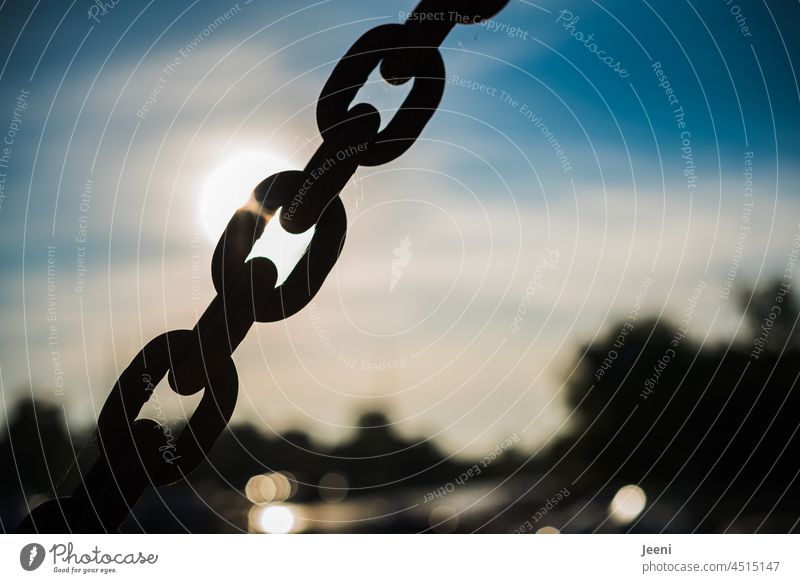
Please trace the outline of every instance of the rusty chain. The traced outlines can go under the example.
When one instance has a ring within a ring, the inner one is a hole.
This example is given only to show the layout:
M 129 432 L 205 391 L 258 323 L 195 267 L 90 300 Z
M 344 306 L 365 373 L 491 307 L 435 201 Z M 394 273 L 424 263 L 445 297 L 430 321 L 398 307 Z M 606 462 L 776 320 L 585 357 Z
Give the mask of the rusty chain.
M 70 496 L 55 498 L 33 509 L 18 528 L 18 532 L 115 532 L 148 487 L 158 487 L 177 482 L 194 470 L 204 459 L 234 413 L 239 379 L 231 356 L 255 322 L 276 322 L 295 314 L 313 299 L 342 251 L 348 223 L 339 194 L 359 166 L 376 166 L 395 160 L 412 146 L 437 108 L 444 92 L 445 69 L 439 46 L 456 24 L 474 24 L 496 15 L 509 0 L 422 0 L 403 24 L 385 24 L 369 30 L 358 39 L 336 65 L 318 98 L 316 116 L 323 142 L 302 171 L 282 171 L 267 178 L 255 187 L 247 204 L 235 212 L 215 248 L 211 269 L 216 295 L 193 329 L 169 331 L 149 341 L 121 374 L 100 412 L 95 436 L 100 455 Z M 301 233 L 316 225 L 312 240 L 286 281 L 276 288 L 277 269 L 270 260 L 258 257 L 245 261 L 253 245 L 279 210 L 281 226 L 290 233 Z M 165 427 L 152 419 L 136 419 L 142 408 L 165 375 L 173 392 L 187 396 L 205 389 L 199 405 L 173 445 L 165 444 Z M 388 83 L 401 84 L 413 79 L 413 86 L 395 116 L 380 132 L 380 113 L 370 104 L 350 106 L 357 93 L 377 66 Z

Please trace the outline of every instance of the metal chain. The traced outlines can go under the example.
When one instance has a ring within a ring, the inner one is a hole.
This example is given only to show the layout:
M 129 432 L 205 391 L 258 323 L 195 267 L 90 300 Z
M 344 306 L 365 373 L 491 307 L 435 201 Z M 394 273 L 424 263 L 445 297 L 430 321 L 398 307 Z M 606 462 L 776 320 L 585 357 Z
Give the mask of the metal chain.
M 140 351 L 120 376 L 99 414 L 96 436 L 100 456 L 70 496 L 53 499 L 33 509 L 18 528 L 18 532 L 115 532 L 145 490 L 178 482 L 195 469 L 204 459 L 234 413 L 239 379 L 231 356 L 255 322 L 274 322 L 290 317 L 308 304 L 314 297 L 341 254 L 348 224 L 339 194 L 359 166 L 376 166 L 395 160 L 412 146 L 438 107 L 444 91 L 445 69 L 439 46 L 456 24 L 472 24 L 493 17 L 509 0 L 422 0 L 403 24 L 386 24 L 369 30 L 358 39 L 336 65 L 318 99 L 316 117 L 323 142 L 302 171 L 286 171 L 272 175 L 256 186 L 247 204 L 235 212 L 216 246 L 211 265 L 212 278 L 217 294 L 192 330 L 175 330 L 154 338 Z M 277 287 L 277 268 L 270 260 L 260 257 L 245 261 L 255 242 L 280 208 L 280 224 L 290 233 L 301 233 L 316 225 L 314 236 L 298 264 L 283 284 Z M 205 390 L 198 406 L 174 444 L 165 443 L 166 429 L 152 419 L 136 419 L 142 408 L 165 375 L 173 392 L 187 396 Z M 397 85 L 414 78 L 413 87 L 394 117 L 380 132 L 380 112 L 364 102 L 350 107 L 357 93 L 378 65 L 383 79 Z

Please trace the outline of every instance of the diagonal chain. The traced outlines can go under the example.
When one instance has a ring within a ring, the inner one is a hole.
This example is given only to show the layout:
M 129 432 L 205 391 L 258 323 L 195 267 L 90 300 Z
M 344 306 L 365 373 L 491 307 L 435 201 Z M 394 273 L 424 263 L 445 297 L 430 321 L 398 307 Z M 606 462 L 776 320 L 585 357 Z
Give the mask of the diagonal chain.
M 276 322 L 294 315 L 312 300 L 340 256 L 345 240 L 348 221 L 339 195 L 359 166 L 377 166 L 396 159 L 411 147 L 437 109 L 444 92 L 445 68 L 439 47 L 456 24 L 473 24 L 494 16 L 509 0 L 422 0 L 403 24 L 383 24 L 364 33 L 338 62 L 322 90 L 316 109 L 317 124 L 323 141 L 303 170 L 276 173 L 255 186 L 248 203 L 234 213 L 216 247 L 210 267 L 216 295 L 193 329 L 169 331 L 149 341 L 118 378 L 100 413 L 96 435 L 100 456 L 70 496 L 57 498 L 35 508 L 18 527 L 18 532 L 115 532 L 147 488 L 164 486 L 182 480 L 202 462 L 232 416 L 238 394 L 238 376 L 231 356 L 255 322 Z M 278 212 L 282 227 L 292 233 L 302 233 L 315 226 L 314 237 L 285 283 L 276 287 L 277 269 L 270 260 L 259 257 L 246 261 L 253 245 Z M 165 375 L 173 392 L 187 396 L 204 390 L 201 401 L 174 444 L 166 444 L 164 427 L 152 419 L 136 419 L 142 408 Z M 403 104 L 382 131 L 380 114 L 372 105 L 351 103 L 372 72 L 379 67 L 385 81 L 398 85 L 413 79 L 413 85 Z

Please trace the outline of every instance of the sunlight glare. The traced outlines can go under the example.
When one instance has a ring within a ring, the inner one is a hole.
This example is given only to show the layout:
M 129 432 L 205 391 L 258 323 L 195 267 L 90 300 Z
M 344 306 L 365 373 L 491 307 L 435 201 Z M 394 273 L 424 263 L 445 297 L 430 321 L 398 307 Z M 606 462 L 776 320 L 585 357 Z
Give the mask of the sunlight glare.
M 204 232 L 212 243 L 216 244 L 234 212 L 246 203 L 254 187 L 265 178 L 273 174 L 290 168 L 290 164 L 281 158 L 264 152 L 251 151 L 240 153 L 231 157 L 211 172 L 203 185 L 199 210 L 199 220 Z M 263 234 L 255 244 L 247 259 L 255 257 L 266 257 L 274 262 L 278 271 L 277 286 L 284 282 L 308 246 L 315 231 L 313 227 L 304 233 L 294 235 L 283 230 L 277 217 L 268 222 Z
M 287 505 L 272 505 L 260 509 L 258 515 L 258 526 L 261 531 L 270 534 L 286 534 L 292 532 L 296 525 L 296 517 L 291 507 Z

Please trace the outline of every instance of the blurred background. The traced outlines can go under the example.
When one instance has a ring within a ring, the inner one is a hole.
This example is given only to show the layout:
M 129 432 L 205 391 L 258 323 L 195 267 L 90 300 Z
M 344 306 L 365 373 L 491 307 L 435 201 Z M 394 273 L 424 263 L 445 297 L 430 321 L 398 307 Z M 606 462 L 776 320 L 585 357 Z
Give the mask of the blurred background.
M 285 322 L 256 325 L 234 355 L 240 383 L 236 413 L 207 460 L 187 481 L 146 493 L 121 529 L 125 532 L 792 532 L 800 525 L 798 409 L 800 202 L 798 195 L 800 95 L 796 74 L 798 4 L 755 2 L 512 2 L 487 24 L 457 27 L 441 47 L 449 76 L 440 108 L 410 151 L 384 167 L 360 168 L 341 195 L 349 217 L 348 237 L 342 256 L 312 304 Z M 0 357 L 0 528 L 11 532 L 29 509 L 64 491 L 92 453 L 95 420 L 115 380 L 147 341 L 166 330 L 191 328 L 215 294 L 210 273 L 211 253 L 228 219 L 260 179 L 282 170 L 302 168 L 321 142 L 315 120 L 316 98 L 337 61 L 359 36 L 378 24 L 402 21 L 415 1 L 228 2 L 7 2 L 0 4 Z M 200 397 L 177 397 L 163 381 L 139 416 L 166 419 L 177 436 Z M 410 87 L 387 85 L 374 73 L 357 98 L 375 104 L 389 120 Z M 257 251 L 276 260 L 283 278 L 308 238 L 277 233 Z

